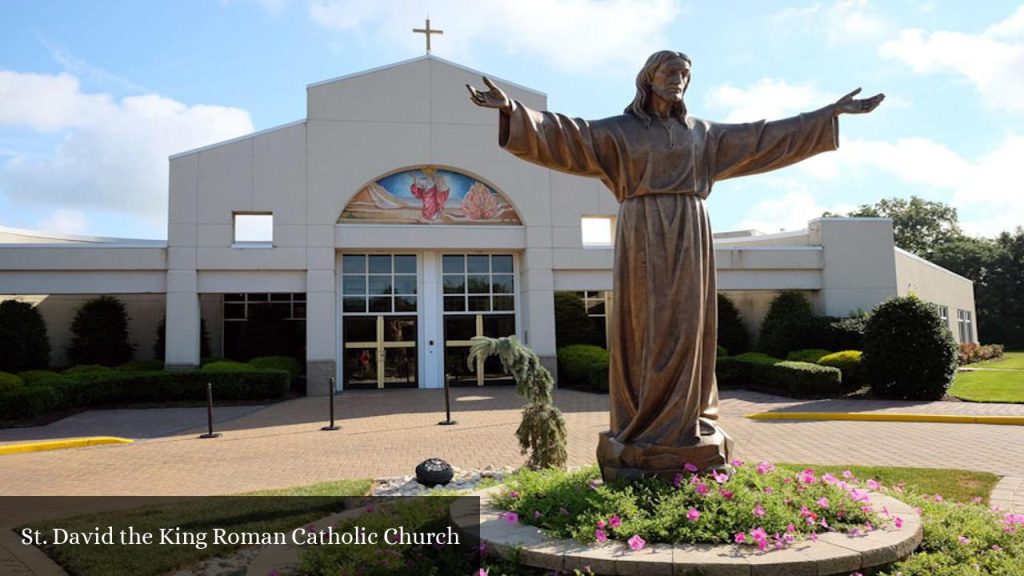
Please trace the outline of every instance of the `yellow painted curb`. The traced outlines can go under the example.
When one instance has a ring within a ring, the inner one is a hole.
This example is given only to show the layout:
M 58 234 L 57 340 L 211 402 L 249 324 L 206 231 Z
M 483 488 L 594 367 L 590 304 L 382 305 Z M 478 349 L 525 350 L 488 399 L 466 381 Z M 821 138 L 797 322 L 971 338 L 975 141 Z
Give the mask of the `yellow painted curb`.
M 33 442 L 5 445 L 0 445 L 0 455 L 73 448 L 102 445 L 115 444 L 123 444 L 132 443 L 134 440 L 118 437 L 102 436 L 94 437 L 74 438 L 58 440 Z
M 948 415 L 901 413 L 857 413 L 835 412 L 764 412 L 749 414 L 747 418 L 757 420 L 831 420 L 854 421 L 897 422 L 923 422 L 940 423 L 1014 425 L 1024 425 L 1024 417 L 992 416 Z

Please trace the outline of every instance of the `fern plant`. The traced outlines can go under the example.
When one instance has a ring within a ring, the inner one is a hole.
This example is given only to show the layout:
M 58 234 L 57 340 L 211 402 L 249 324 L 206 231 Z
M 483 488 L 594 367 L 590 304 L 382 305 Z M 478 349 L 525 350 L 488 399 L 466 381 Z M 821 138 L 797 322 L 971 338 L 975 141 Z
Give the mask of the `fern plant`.
M 521 423 L 516 432 L 523 454 L 530 454 L 527 466 L 533 469 L 546 468 L 564 469 L 567 461 L 567 437 L 565 421 L 561 412 L 553 405 L 552 392 L 554 383 L 550 372 L 541 365 L 539 357 L 529 348 L 520 343 L 514 335 L 500 338 L 474 337 L 467 361 L 471 369 L 478 361 L 497 355 L 505 371 L 513 376 L 518 394 L 524 397 L 528 402 L 523 410 Z

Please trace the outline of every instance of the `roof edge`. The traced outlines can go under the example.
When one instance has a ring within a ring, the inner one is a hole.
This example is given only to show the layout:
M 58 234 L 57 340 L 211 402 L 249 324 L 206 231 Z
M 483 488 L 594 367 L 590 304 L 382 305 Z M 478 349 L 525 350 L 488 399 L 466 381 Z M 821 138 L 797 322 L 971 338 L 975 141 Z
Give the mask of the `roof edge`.
M 46 232 L 12 227 L 0 225 L 0 231 L 9 233 L 43 239 L 50 239 L 91 244 L 113 244 L 146 247 L 166 247 L 167 240 L 141 239 L 77 235 Z M 1 246 L 51 245 L 65 247 L 70 245 L 41 242 L 37 243 L 0 243 Z

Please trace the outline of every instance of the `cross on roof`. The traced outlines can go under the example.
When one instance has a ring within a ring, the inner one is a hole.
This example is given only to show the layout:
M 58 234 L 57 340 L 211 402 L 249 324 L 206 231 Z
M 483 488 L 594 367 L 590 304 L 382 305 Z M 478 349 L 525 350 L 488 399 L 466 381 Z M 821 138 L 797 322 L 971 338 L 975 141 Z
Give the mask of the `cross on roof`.
M 431 48 L 431 34 L 443 34 L 443 30 L 431 29 L 430 24 L 430 20 L 428 17 L 426 20 L 426 25 L 424 29 L 413 29 L 413 33 L 421 33 L 425 34 L 426 38 L 426 50 L 429 55 Z

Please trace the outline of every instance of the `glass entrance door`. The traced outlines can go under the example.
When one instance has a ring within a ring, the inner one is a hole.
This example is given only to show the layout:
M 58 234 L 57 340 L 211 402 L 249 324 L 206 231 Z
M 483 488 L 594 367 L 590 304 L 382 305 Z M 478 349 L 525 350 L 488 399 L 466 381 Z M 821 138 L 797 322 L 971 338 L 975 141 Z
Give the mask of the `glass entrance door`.
M 415 255 L 365 254 L 351 254 L 342 256 L 342 361 L 343 385 L 345 389 L 399 387 L 418 387 L 418 372 L 417 259 Z

